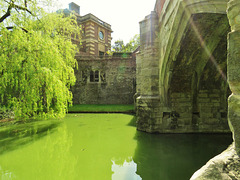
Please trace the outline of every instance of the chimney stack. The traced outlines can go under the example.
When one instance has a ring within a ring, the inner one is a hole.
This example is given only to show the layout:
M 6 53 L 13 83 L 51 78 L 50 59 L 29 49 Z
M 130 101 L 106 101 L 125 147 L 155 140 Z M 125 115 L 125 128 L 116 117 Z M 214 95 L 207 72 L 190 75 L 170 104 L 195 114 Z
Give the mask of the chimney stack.
M 69 3 L 69 10 L 72 11 L 73 11 L 79 15 L 80 15 L 80 6 L 74 3 L 74 2 L 70 2 L 72 3 Z

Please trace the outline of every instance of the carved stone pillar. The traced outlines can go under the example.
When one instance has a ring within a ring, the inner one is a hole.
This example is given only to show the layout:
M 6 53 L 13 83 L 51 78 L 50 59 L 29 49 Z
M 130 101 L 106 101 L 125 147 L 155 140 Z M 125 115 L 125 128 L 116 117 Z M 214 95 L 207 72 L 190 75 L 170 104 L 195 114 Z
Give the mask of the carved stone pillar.
M 228 36 L 228 58 L 227 62 L 228 76 L 228 81 L 232 94 L 229 98 L 228 101 L 228 120 L 230 128 L 233 134 L 233 138 L 235 145 L 236 150 L 240 156 L 240 0 L 231 0 L 228 2 L 227 13 L 228 17 L 231 28 L 231 31 Z

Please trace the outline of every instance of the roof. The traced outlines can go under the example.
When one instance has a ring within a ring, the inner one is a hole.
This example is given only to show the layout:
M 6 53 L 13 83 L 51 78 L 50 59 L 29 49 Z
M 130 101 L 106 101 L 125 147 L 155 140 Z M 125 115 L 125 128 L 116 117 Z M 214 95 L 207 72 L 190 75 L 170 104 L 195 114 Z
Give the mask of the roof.
M 78 16 L 77 19 L 78 22 L 83 22 L 91 20 L 92 21 L 105 28 L 111 30 L 109 31 L 113 31 L 111 29 L 111 25 L 105 22 L 98 18 L 94 15 L 90 13 L 89 14 L 82 16 Z

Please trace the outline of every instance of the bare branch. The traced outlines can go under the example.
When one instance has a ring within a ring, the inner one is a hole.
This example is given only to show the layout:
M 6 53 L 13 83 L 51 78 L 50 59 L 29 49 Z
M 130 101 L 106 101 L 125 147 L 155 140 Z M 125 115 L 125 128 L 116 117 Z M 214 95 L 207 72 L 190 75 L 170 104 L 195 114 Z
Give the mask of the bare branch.
M 27 8 L 27 0 L 24 0 L 25 8 Z
M 14 28 L 13 26 L 9 26 L 11 27 L 6 27 L 6 29 L 10 30 Z
M 25 7 L 22 7 L 15 4 L 11 5 L 13 6 L 13 8 L 20 10 L 26 11 L 30 14 L 34 16 L 35 16 L 32 12 Z
M 4 21 L 5 19 L 11 15 L 11 13 L 10 13 L 12 8 L 10 4 L 9 6 L 6 13 L 0 18 L 0 23 Z
M 14 4 L 14 2 L 15 1 L 11 0 L 11 2 L 9 2 L 5 0 L 4 1 L 9 4 L 7 11 L 1 18 L 0 16 L 0 23 L 2 22 L 11 15 L 11 11 L 13 7 L 16 11 L 21 10 L 25 11 L 32 15 L 33 16 L 37 16 L 35 15 L 28 9 L 27 8 L 27 0 L 23 1 L 25 2 L 25 7 L 24 7 Z
M 10 27 L 6 27 L 6 29 L 11 30 L 15 27 L 12 26 L 8 26 Z M 24 32 L 29 33 L 27 32 L 29 31 L 24 28 L 20 27 Z

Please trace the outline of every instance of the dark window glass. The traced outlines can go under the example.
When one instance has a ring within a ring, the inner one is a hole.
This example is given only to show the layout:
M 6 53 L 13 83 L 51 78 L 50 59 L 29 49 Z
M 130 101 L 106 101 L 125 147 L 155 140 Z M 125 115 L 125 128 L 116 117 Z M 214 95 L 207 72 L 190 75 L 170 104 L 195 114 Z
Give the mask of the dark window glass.
M 99 82 L 99 71 L 91 71 L 90 74 L 90 82 Z
M 94 82 L 99 82 L 99 71 L 95 71 Z
M 104 56 L 104 52 L 99 51 L 99 56 L 102 58 Z
M 94 82 L 94 71 L 91 71 L 90 74 L 90 82 Z

